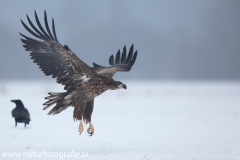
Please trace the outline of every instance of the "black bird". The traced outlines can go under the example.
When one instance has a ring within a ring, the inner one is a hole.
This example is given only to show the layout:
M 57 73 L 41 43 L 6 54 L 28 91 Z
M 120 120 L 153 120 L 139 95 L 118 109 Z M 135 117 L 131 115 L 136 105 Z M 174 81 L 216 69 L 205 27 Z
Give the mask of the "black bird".
M 25 123 L 25 128 L 27 123 L 29 126 L 30 119 L 30 115 L 28 111 L 24 106 L 21 100 L 11 100 L 12 103 L 13 101 L 16 105 L 16 106 L 12 111 L 12 115 L 15 119 L 15 127 L 17 126 L 17 122 L 20 123 Z

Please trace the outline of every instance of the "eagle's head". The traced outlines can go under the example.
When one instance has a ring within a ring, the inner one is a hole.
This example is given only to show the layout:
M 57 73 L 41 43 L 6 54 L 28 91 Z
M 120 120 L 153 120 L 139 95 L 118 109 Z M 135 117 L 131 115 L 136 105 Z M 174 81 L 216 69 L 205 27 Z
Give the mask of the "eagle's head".
M 110 82 L 109 89 L 114 90 L 121 89 L 122 88 L 127 89 L 127 86 L 126 85 L 119 81 L 113 81 L 111 84 Z

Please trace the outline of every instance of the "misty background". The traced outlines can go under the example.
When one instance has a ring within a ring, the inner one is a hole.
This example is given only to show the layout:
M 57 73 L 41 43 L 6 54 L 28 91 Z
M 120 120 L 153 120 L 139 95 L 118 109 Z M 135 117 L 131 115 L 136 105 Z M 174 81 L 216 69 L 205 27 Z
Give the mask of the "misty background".
M 40 21 L 43 22 L 44 11 L 46 9 L 49 21 L 54 17 L 57 36 L 59 41 L 62 45 L 67 44 L 73 52 L 90 66 L 95 62 L 101 65 L 108 66 L 108 59 L 111 54 L 115 55 L 118 49 L 122 49 L 125 44 L 128 50 L 133 43 L 134 49 L 138 50 L 138 56 L 135 64 L 130 72 L 116 74 L 115 79 L 152 79 L 177 80 L 240 80 L 240 1 L 236 0 L 203 0 L 199 1 L 185 0 L 167 0 L 163 1 L 159 0 L 152 1 L 134 0 L 129 1 L 125 0 L 119 1 L 115 0 L 95 1 L 65 1 L 61 0 L 43 1 L 31 1 L 27 0 L 15 1 L 5 1 L 1 0 L 0 11 L 0 76 L 0 80 L 19 79 L 52 79 L 45 76 L 40 70 L 37 65 L 32 62 L 27 51 L 22 47 L 21 37 L 18 32 L 22 33 L 33 38 L 24 28 L 20 22 L 20 17 L 27 25 L 26 12 L 34 23 L 34 9 L 37 11 Z

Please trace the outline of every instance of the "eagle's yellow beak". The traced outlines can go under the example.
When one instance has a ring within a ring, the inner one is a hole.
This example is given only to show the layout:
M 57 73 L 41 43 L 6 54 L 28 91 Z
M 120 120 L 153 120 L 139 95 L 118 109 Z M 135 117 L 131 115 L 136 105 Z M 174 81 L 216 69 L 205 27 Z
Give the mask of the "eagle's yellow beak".
M 118 89 L 123 89 L 121 88 L 127 89 L 127 86 L 125 84 L 121 83 L 122 84 L 118 85 Z
M 124 83 L 122 86 L 122 88 L 127 89 L 127 87 Z

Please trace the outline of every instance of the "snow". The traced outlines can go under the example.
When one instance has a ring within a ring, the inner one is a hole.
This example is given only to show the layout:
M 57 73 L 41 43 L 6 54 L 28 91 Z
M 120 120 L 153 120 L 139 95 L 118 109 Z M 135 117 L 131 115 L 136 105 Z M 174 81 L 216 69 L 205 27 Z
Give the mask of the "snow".
M 40 153 L 47 152 L 62 153 L 77 152 L 87 154 L 88 159 L 105 160 L 157 160 L 161 159 L 192 160 L 200 160 L 204 159 L 219 160 L 228 160 L 239 159 L 240 155 L 240 82 L 190 82 L 132 81 L 121 81 L 128 86 L 127 90 L 108 91 L 99 96 L 95 99 L 95 103 L 92 120 L 95 130 L 94 136 L 90 137 L 86 131 L 88 126 L 86 126 L 81 136 L 77 133 L 79 122 L 74 122 L 72 117 L 73 107 L 70 107 L 57 115 L 51 116 L 47 115 L 49 110 L 42 110 L 44 102 L 48 92 L 62 92 L 64 87 L 51 81 L 5 81 L 0 83 L 1 120 L 0 127 L 0 158 L 3 153 L 10 152 L 28 153 L 35 152 Z M 9 101 L 12 99 L 21 99 L 31 115 L 31 121 L 29 126 L 25 129 L 23 124 L 19 124 L 15 129 L 14 124 L 14 120 L 11 116 L 11 111 L 16 105 Z M 47 158 L 42 156 L 37 159 L 84 159 L 84 157 L 64 157 Z M 27 158 L 10 158 L 12 159 L 25 159 Z

